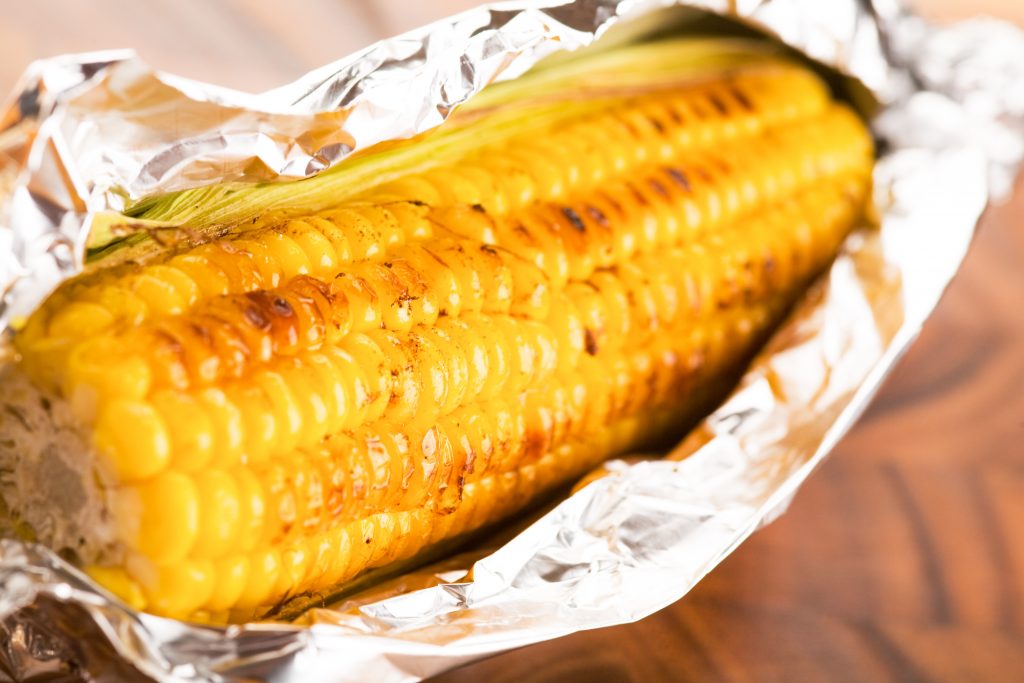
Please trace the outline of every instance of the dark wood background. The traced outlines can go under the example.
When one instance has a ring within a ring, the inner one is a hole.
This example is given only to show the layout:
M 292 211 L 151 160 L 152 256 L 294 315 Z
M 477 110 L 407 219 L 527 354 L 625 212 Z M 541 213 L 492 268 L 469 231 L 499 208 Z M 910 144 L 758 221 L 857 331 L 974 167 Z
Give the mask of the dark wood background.
M 434 683 L 717 681 L 741 683 L 822 681 L 965 682 L 1024 681 L 1024 227 L 1024 182 L 1011 204 L 991 210 L 963 269 L 921 337 L 862 420 L 797 497 L 789 513 L 751 539 L 681 602 L 637 624 L 585 633 L 500 656 L 440 677 Z M 0 90 L 8 91 L 29 60 L 62 52 L 131 46 L 159 68 L 253 91 L 273 87 L 372 41 L 474 4 L 474 0 L 350 0 L 308 0 L 285 5 L 275 0 L 224 0 L 220 2 L 3 0 L 0 4 Z M 989 10 L 1024 22 L 1024 4 L 1016 0 L 930 0 L 918 4 L 945 18 Z

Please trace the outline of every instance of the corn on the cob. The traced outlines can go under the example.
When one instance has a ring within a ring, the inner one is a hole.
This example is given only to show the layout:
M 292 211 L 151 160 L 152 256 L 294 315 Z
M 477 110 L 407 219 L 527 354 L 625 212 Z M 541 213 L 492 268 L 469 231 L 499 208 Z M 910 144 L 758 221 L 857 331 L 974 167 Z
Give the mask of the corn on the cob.
M 5 371 L 9 398 L 0 456 L 16 473 L 0 489 L 12 515 L 52 546 L 71 552 L 100 582 L 136 605 L 160 614 L 217 621 L 249 619 L 304 591 L 329 593 L 359 575 L 499 519 L 611 456 L 673 434 L 709 405 L 813 275 L 826 265 L 858 218 L 868 187 L 873 149 L 864 126 L 803 68 L 774 63 L 705 82 L 614 98 L 597 111 L 474 150 L 460 159 L 388 181 L 330 211 L 249 228 L 238 227 L 209 242 L 79 277 L 55 293 L 16 338 L 21 362 Z M 73 501 L 55 509 L 53 484 L 36 494 L 14 492 L 56 462 Z M 47 449 L 56 442 L 73 445 L 75 465 Z M 30 449 L 26 433 L 49 432 Z

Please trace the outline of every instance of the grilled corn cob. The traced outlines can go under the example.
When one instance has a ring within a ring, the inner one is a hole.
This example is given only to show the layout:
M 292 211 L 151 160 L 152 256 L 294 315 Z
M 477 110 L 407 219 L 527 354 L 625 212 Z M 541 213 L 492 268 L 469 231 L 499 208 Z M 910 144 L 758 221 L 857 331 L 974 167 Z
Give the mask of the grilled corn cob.
M 829 262 L 860 215 L 869 184 L 873 148 L 863 124 L 803 67 L 772 61 L 685 83 L 608 97 L 586 112 L 467 151 L 454 160 L 396 175 L 323 212 L 235 227 L 204 243 L 176 247 L 152 258 L 95 271 L 65 284 L 39 309 L 16 338 L 19 361 L 3 370 L 5 412 L 0 419 L 0 494 L 17 531 L 63 551 L 121 598 L 154 613 L 219 622 L 251 619 L 300 594 L 333 592 L 360 575 L 496 521 L 610 457 L 675 435 L 711 404 L 813 276 Z

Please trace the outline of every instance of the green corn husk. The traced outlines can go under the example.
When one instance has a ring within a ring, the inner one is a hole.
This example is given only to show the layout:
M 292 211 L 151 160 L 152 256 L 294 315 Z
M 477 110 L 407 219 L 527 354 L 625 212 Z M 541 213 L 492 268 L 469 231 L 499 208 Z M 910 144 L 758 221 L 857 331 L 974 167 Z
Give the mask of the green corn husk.
M 126 246 L 138 246 L 148 241 L 154 229 L 187 225 L 192 232 L 217 232 L 271 213 L 282 215 L 326 210 L 388 180 L 463 156 L 467 148 L 497 143 L 510 136 L 553 125 L 559 121 L 608 106 L 613 99 L 696 81 L 718 78 L 735 69 L 756 63 L 759 68 L 771 68 L 781 62 L 778 50 L 765 42 L 747 39 L 669 39 L 583 52 L 548 60 L 518 79 L 490 86 L 456 112 L 442 126 L 412 139 L 381 143 L 312 178 L 288 182 L 218 184 L 142 200 L 129 207 L 124 214 L 102 214 L 96 217 L 88 244 L 90 263 Z

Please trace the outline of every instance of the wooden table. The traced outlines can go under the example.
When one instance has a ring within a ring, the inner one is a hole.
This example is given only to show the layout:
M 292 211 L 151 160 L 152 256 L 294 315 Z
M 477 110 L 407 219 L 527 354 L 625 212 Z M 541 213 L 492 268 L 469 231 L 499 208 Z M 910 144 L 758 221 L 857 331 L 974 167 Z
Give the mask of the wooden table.
M 921 337 L 858 426 L 798 495 L 789 513 L 750 540 L 681 602 L 635 625 L 584 633 L 488 660 L 438 678 L 435 683 L 471 682 L 781 681 L 1024 681 L 1024 224 L 1024 182 L 1012 204 L 991 211 L 963 269 Z M 161 68 L 251 90 L 273 87 L 372 40 L 473 4 L 473 0 L 434 2 L 309 0 L 283 13 L 277 0 L 225 0 L 221 2 L 46 2 L 5 2 L 0 27 L 0 88 L 7 90 L 30 59 L 55 53 L 131 45 Z M 988 9 L 1024 20 L 1024 11 L 1016 0 L 930 0 L 927 4 L 950 16 Z

